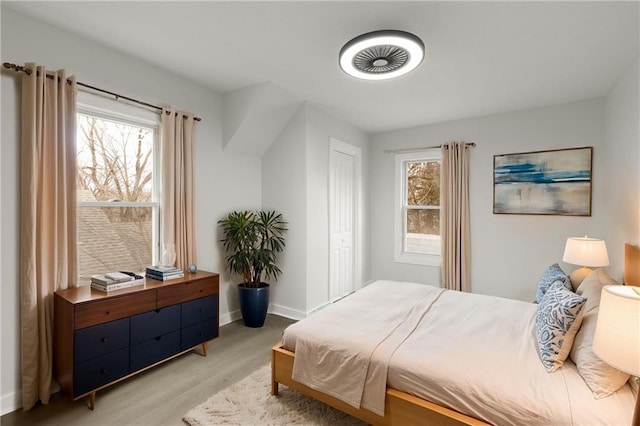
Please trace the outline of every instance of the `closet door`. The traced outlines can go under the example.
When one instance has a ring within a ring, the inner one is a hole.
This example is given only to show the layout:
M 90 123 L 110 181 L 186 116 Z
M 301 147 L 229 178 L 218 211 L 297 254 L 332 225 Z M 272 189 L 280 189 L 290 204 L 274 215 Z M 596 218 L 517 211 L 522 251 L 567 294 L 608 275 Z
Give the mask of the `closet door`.
M 329 274 L 330 280 L 329 293 L 329 299 L 333 301 L 348 294 L 356 289 L 357 273 L 356 262 L 357 240 L 356 233 L 358 217 L 357 211 L 358 203 L 359 180 L 358 165 L 360 152 L 359 148 L 332 139 L 330 155 L 329 180 L 329 217 L 330 241 Z

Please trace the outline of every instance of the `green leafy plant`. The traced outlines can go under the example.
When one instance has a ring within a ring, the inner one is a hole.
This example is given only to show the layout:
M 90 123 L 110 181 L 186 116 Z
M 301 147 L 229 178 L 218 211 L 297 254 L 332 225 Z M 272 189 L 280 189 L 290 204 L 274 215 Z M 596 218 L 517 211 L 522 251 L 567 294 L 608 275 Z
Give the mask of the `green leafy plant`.
M 225 250 L 229 254 L 226 258 L 227 267 L 231 272 L 242 276 L 246 287 L 259 287 L 262 281 L 263 274 L 268 279 L 277 279 L 281 272 L 277 264 L 278 254 L 284 250 L 285 244 L 284 234 L 287 230 L 287 223 L 283 218 L 281 214 L 274 211 L 233 211 L 217 222 L 222 230 L 224 237 L 221 241 Z

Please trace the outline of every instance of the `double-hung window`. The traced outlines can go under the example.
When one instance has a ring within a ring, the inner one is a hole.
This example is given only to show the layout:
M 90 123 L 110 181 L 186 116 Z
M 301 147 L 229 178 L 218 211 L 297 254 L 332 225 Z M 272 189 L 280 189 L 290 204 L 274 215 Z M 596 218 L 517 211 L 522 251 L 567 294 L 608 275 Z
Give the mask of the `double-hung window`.
M 432 149 L 423 151 L 396 154 L 395 168 L 396 180 L 395 249 L 395 261 L 397 262 L 436 266 L 440 264 L 441 250 L 440 227 L 440 185 L 441 153 L 439 149 Z
M 136 272 L 142 271 L 156 259 L 159 236 L 159 174 L 156 169 L 159 163 L 158 134 L 158 118 L 143 111 L 131 114 L 127 106 L 112 101 L 112 110 L 81 103 L 78 108 L 77 123 L 77 203 L 78 263 L 80 282 L 87 282 L 92 275 L 121 270 Z

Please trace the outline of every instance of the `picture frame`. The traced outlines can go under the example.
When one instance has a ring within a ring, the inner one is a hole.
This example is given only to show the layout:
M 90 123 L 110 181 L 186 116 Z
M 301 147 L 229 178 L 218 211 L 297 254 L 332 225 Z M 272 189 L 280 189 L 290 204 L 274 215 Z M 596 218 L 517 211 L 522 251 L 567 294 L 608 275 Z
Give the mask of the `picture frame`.
M 494 155 L 493 214 L 551 215 L 578 216 L 591 216 L 592 194 L 592 169 L 593 147 L 578 147 L 561 149 Z

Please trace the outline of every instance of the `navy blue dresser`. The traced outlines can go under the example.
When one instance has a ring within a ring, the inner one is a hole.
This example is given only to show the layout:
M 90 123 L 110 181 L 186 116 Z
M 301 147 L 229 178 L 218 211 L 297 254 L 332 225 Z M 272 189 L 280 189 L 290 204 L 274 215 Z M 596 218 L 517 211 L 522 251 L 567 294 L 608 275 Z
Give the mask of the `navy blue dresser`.
M 198 271 L 183 278 L 169 281 L 146 280 L 144 286 L 105 293 L 86 287 L 71 288 L 54 293 L 54 375 L 62 390 L 74 400 L 89 396 L 90 409 L 94 407 L 96 391 L 118 382 L 167 360 L 201 346 L 202 352 L 206 357 L 206 342 L 218 336 L 219 330 L 219 274 Z

